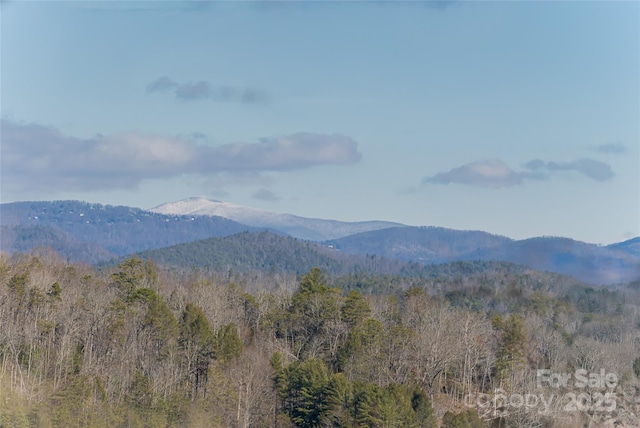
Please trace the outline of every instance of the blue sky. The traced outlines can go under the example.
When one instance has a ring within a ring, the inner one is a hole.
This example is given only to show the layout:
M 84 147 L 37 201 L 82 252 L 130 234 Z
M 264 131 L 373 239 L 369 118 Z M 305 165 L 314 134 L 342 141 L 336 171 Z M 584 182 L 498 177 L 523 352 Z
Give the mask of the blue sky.
M 381 219 L 409 224 L 483 230 L 516 238 L 553 234 L 596 243 L 611 243 L 640 235 L 640 2 L 188 2 L 7 2 L 1 5 L 1 201 L 70 199 L 147 208 L 166 202 L 199 195 L 265 209 L 315 217 L 354 220 Z

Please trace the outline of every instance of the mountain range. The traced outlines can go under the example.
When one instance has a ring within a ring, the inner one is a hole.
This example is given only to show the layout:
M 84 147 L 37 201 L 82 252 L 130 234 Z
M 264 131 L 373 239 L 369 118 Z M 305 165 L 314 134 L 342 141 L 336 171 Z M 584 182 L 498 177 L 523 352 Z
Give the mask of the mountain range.
M 466 261 L 493 261 L 513 263 L 534 269 L 568 275 L 592 284 L 620 284 L 640 279 L 640 237 L 606 246 L 601 246 L 559 237 L 541 237 L 519 240 L 480 231 L 465 231 L 434 227 L 417 227 L 382 221 L 345 222 L 302 217 L 284 213 L 275 213 L 199 197 L 161 205 L 149 210 L 122 206 L 113 206 L 74 201 L 23 202 L 0 204 L 0 250 L 7 252 L 25 252 L 40 246 L 50 246 L 68 260 L 102 264 L 136 252 L 169 264 L 206 266 L 214 268 L 237 268 L 243 266 L 255 269 L 271 269 L 275 266 L 281 269 L 294 272 L 306 270 L 309 263 L 325 266 L 333 272 L 363 269 L 396 274 L 414 272 L 417 266 Z
M 375 276 L 387 278 L 424 279 L 442 280 L 476 275 L 513 277 L 519 275 L 526 275 L 544 283 L 548 286 L 552 284 L 579 284 L 578 280 L 560 274 L 539 272 L 522 265 L 499 261 L 460 261 L 428 265 L 372 255 L 360 254 L 348 254 L 318 243 L 294 238 L 265 231 L 263 232 L 245 232 L 224 237 L 216 237 L 138 253 L 139 258 L 152 260 L 161 265 L 174 267 L 199 268 L 222 273 L 235 272 L 252 273 L 259 270 L 268 274 L 281 273 L 305 274 L 314 267 L 319 267 L 324 273 L 334 276 L 350 276 L 352 285 L 365 283 Z

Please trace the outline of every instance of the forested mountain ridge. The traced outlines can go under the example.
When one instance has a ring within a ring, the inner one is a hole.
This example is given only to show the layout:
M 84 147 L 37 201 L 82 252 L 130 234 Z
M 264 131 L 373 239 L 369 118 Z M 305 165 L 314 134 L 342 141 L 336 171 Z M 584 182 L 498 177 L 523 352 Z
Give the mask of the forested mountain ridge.
M 512 242 L 497 248 L 486 248 L 466 255 L 462 259 L 485 260 L 503 260 L 526 265 L 536 269 L 558 272 L 573 276 L 587 282 L 595 284 L 606 284 L 623 283 L 640 279 L 640 254 L 634 253 L 633 246 L 617 245 L 602 246 L 581 242 L 566 238 L 550 237 L 540 237 Z
M 20 226 L 44 226 L 54 228 L 64 232 L 70 239 L 104 248 L 105 258 L 86 258 L 82 252 L 77 252 L 71 255 L 71 260 L 90 262 L 108 260 L 106 252 L 122 256 L 149 249 L 216 236 L 223 236 L 256 229 L 221 217 L 163 215 L 131 207 L 94 204 L 77 201 L 54 201 L 50 202 L 19 202 L 0 205 L 0 225 L 9 227 Z M 17 239 L 34 246 L 49 245 L 56 248 L 47 238 L 40 242 L 24 239 L 24 229 L 15 229 L 12 233 Z M 3 241 L 2 250 L 9 252 L 26 249 L 21 247 L 15 248 Z
M 39 225 L 18 225 L 16 226 L 0 226 L 0 250 L 10 252 L 19 252 L 26 253 L 38 247 L 48 247 L 59 253 L 64 259 L 72 261 L 81 261 L 92 264 L 115 259 L 119 256 L 97 244 L 84 242 L 70 237 L 68 233 L 60 229 L 51 226 Z
M 435 227 L 402 227 L 362 233 L 343 238 L 324 242 L 342 251 L 353 254 L 372 253 L 404 260 L 418 261 L 422 263 L 440 263 L 458 260 L 500 260 L 528 266 L 534 269 L 550 271 L 572 276 L 593 284 L 612 284 L 629 282 L 640 278 L 640 238 L 606 246 L 595 245 L 560 237 L 542 237 L 518 240 L 476 231 L 460 231 Z
M 461 256 L 481 249 L 499 247 L 514 241 L 509 238 L 480 231 L 465 231 L 431 226 L 427 227 L 423 226 L 419 227 L 404 226 L 375 231 L 364 232 L 333 240 L 325 241 L 324 245 L 330 245 L 346 253 L 359 254 L 376 254 L 381 256 L 425 263 L 438 263 L 452 261 Z
M 268 232 L 244 232 L 226 237 L 217 237 L 141 252 L 136 255 L 143 259 L 150 259 L 161 265 L 187 268 L 191 266 L 206 268 L 213 271 L 230 271 L 247 272 L 254 271 L 298 273 L 306 272 L 315 266 L 332 273 L 344 273 L 354 264 L 357 257 L 345 255 L 313 242 L 275 234 Z
M 640 237 L 636 237 L 622 242 L 609 245 L 608 247 L 614 249 L 620 249 L 634 255 L 640 256 Z
M 151 260 L 161 266 L 183 270 L 198 268 L 211 272 L 257 273 L 299 275 L 317 267 L 321 268 L 326 274 L 339 277 L 343 288 L 374 289 L 382 292 L 384 280 L 392 284 L 401 279 L 406 284 L 415 280 L 460 279 L 483 275 L 490 277 L 505 275 L 524 275 L 533 283 L 550 286 L 555 284 L 574 285 L 582 283 L 573 278 L 555 273 L 536 271 L 522 265 L 498 261 L 459 261 L 429 265 L 373 255 L 348 254 L 317 243 L 266 232 L 244 232 L 235 235 L 213 238 L 142 252 L 136 255 L 144 260 Z

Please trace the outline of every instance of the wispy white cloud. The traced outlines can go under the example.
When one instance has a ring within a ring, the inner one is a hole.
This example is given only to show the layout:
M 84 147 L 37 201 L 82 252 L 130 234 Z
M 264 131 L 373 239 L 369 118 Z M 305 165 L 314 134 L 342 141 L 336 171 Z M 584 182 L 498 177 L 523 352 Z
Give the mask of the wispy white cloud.
M 224 85 L 215 86 L 207 81 L 203 81 L 181 83 L 177 82 L 166 76 L 163 76 L 149 83 L 146 88 L 146 94 L 161 93 L 172 93 L 175 98 L 181 100 L 185 101 L 209 99 L 220 102 L 233 102 L 245 104 L 266 104 L 269 100 L 269 96 L 263 91 L 255 88 L 247 87 L 241 88 L 232 86 Z
M 497 158 L 490 160 L 485 160 L 469 163 L 445 172 L 438 173 L 432 176 L 423 178 L 423 184 L 448 184 L 452 183 L 492 188 L 496 188 L 509 187 L 522 184 L 524 178 L 535 178 L 531 173 L 519 173 L 514 171 L 505 163 Z
M 531 160 L 524 165 L 524 171 L 516 171 L 499 159 L 485 160 L 468 163 L 445 172 L 441 172 L 434 175 L 425 177 L 422 181 L 423 184 L 458 184 L 492 188 L 504 188 L 523 184 L 527 180 L 541 180 L 550 179 L 556 173 L 562 171 L 576 172 L 596 181 L 606 181 L 615 176 L 612 167 L 607 163 L 592 159 L 585 158 L 569 162 L 545 161 L 538 159 Z
M 36 124 L 20 124 L 7 119 L 1 119 L 2 143 L 0 150 L 4 188 L 15 192 L 67 190 L 76 191 L 134 188 L 144 179 L 169 178 L 186 174 L 198 175 L 204 178 L 226 175 L 254 175 L 272 171 L 288 171 L 330 164 L 346 165 L 358 162 L 362 157 L 355 141 L 343 135 L 331 134 L 299 133 L 280 137 L 266 138 L 256 142 L 238 142 L 215 146 L 199 144 L 196 140 L 183 137 L 168 137 L 136 132 L 125 132 L 84 139 L 66 135 L 55 128 Z
M 528 170 L 537 171 L 555 172 L 558 171 L 575 171 L 591 179 L 598 181 L 605 181 L 614 177 L 615 175 L 610 164 L 592 159 L 584 158 L 569 162 L 560 162 L 550 161 L 546 162 L 537 158 L 528 162 L 525 166 Z
M 316 165 L 331 164 L 343 165 L 355 163 L 361 159 L 361 154 L 357 148 L 357 143 L 349 137 L 337 134 L 296 133 L 286 136 L 262 139 L 256 143 L 237 142 L 211 148 L 203 146 L 199 147 L 199 156 L 194 160 L 202 170 L 210 169 L 232 171 L 286 171 L 311 167 Z

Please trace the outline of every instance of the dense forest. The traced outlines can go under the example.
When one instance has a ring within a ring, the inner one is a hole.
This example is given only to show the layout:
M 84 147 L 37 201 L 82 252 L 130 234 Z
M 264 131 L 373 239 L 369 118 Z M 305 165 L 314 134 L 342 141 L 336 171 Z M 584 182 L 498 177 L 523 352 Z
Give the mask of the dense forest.
M 53 252 L 41 251 L 35 253 L 0 257 L 0 427 L 18 427 L 520 427 L 640 426 L 638 394 L 640 370 L 640 282 L 613 289 L 595 288 L 578 282 L 525 270 L 495 269 L 461 274 L 459 268 L 426 278 L 348 274 L 335 276 L 315 267 L 299 275 L 271 269 L 248 272 L 208 269 L 166 269 L 136 256 L 99 270 L 84 264 L 71 264 Z

